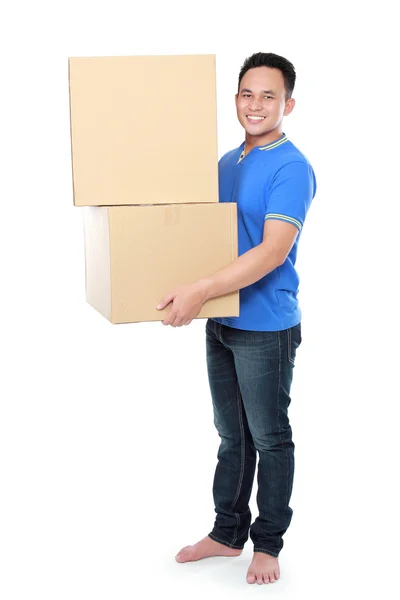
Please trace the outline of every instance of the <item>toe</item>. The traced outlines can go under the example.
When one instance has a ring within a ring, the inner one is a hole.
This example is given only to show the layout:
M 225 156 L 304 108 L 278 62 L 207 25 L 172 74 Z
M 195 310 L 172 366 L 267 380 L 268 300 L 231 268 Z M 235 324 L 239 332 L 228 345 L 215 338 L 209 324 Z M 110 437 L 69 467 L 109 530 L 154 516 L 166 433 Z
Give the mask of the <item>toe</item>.
M 265 584 L 269 584 L 270 583 L 270 579 L 268 573 L 264 573 L 263 576 L 263 580 Z
M 188 550 L 190 549 L 190 546 L 184 548 L 175 556 L 175 560 L 178 562 L 185 562 L 187 558 L 188 554 Z
M 257 578 L 257 582 L 259 585 L 263 584 L 263 577 L 262 575 L 258 575 Z
M 254 584 L 256 580 L 255 574 L 251 572 L 250 571 L 247 575 L 246 579 L 247 583 Z
M 274 574 L 275 580 L 278 580 L 280 578 L 280 574 L 279 570 L 274 570 Z

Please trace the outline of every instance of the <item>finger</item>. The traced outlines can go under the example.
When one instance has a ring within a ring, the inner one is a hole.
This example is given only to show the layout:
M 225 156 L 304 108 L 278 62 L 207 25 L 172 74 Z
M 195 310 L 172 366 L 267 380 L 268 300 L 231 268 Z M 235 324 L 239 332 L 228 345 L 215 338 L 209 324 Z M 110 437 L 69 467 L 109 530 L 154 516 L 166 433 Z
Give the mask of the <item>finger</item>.
M 163 325 L 172 325 L 175 320 L 176 317 L 174 313 L 172 312 L 170 312 L 166 318 L 162 321 Z
M 157 306 L 157 310 L 161 310 L 163 309 L 174 300 L 174 296 L 175 297 L 173 293 L 170 293 L 162 299 L 162 300 Z
M 182 318 L 178 317 L 177 316 L 173 323 L 173 326 L 176 327 L 182 327 L 180 326 L 184 325 L 184 320 Z
M 191 324 L 192 320 L 189 320 L 185 322 L 184 325 L 187 326 Z

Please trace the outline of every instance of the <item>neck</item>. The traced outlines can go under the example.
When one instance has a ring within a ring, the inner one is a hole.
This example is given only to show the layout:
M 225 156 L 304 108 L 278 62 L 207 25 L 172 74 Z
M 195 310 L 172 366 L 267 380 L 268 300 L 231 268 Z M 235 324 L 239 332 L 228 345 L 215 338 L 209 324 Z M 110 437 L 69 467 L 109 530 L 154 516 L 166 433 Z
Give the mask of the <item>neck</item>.
M 283 135 L 282 128 L 280 127 L 260 136 L 255 136 L 251 135 L 246 132 L 245 141 L 245 150 L 246 154 L 251 151 L 254 147 L 267 145 L 279 139 Z

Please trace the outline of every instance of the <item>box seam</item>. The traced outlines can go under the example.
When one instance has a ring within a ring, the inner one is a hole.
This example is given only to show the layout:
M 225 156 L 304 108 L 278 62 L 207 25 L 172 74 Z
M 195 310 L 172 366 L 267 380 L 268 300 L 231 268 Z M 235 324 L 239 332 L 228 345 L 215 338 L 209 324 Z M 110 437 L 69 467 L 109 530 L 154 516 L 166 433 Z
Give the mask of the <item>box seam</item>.
M 71 65 L 70 58 L 68 58 L 68 77 L 69 99 L 69 107 L 70 129 L 70 138 L 71 158 L 72 180 L 72 185 L 73 203 L 76 207 L 76 198 L 75 189 L 74 176 L 73 155 L 73 151 L 72 128 L 72 107 L 71 84 Z
M 109 271 L 110 293 L 110 320 L 114 325 L 113 302 L 113 289 L 112 266 L 111 243 L 111 214 L 110 207 L 106 207 L 107 213 L 108 240 L 108 245 L 109 267 Z
M 238 254 L 237 225 L 235 226 L 235 220 L 237 224 L 237 203 L 234 203 L 234 209 L 231 213 L 232 233 L 232 238 L 234 243 L 232 260 L 233 262 Z M 236 306 L 236 312 L 239 313 L 240 311 L 240 304 L 239 299 L 240 289 L 236 293 L 236 298 L 235 302 Z

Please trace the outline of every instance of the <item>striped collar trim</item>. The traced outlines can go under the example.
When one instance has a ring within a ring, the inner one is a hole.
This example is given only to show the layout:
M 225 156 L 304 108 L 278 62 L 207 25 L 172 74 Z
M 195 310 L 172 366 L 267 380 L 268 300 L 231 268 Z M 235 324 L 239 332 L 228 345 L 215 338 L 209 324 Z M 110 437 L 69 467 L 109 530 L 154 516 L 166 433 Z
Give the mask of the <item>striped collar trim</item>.
M 284 135 L 279 139 L 265 146 L 260 147 L 257 149 L 262 150 L 271 150 L 279 146 L 288 141 L 286 134 L 282 134 Z
M 283 136 L 277 140 L 265 146 L 260 146 L 256 148 L 259 150 L 271 150 L 279 146 L 288 141 L 286 134 L 283 134 Z M 243 143 L 243 149 L 241 154 L 238 160 L 238 164 L 242 161 L 245 156 L 245 143 Z

